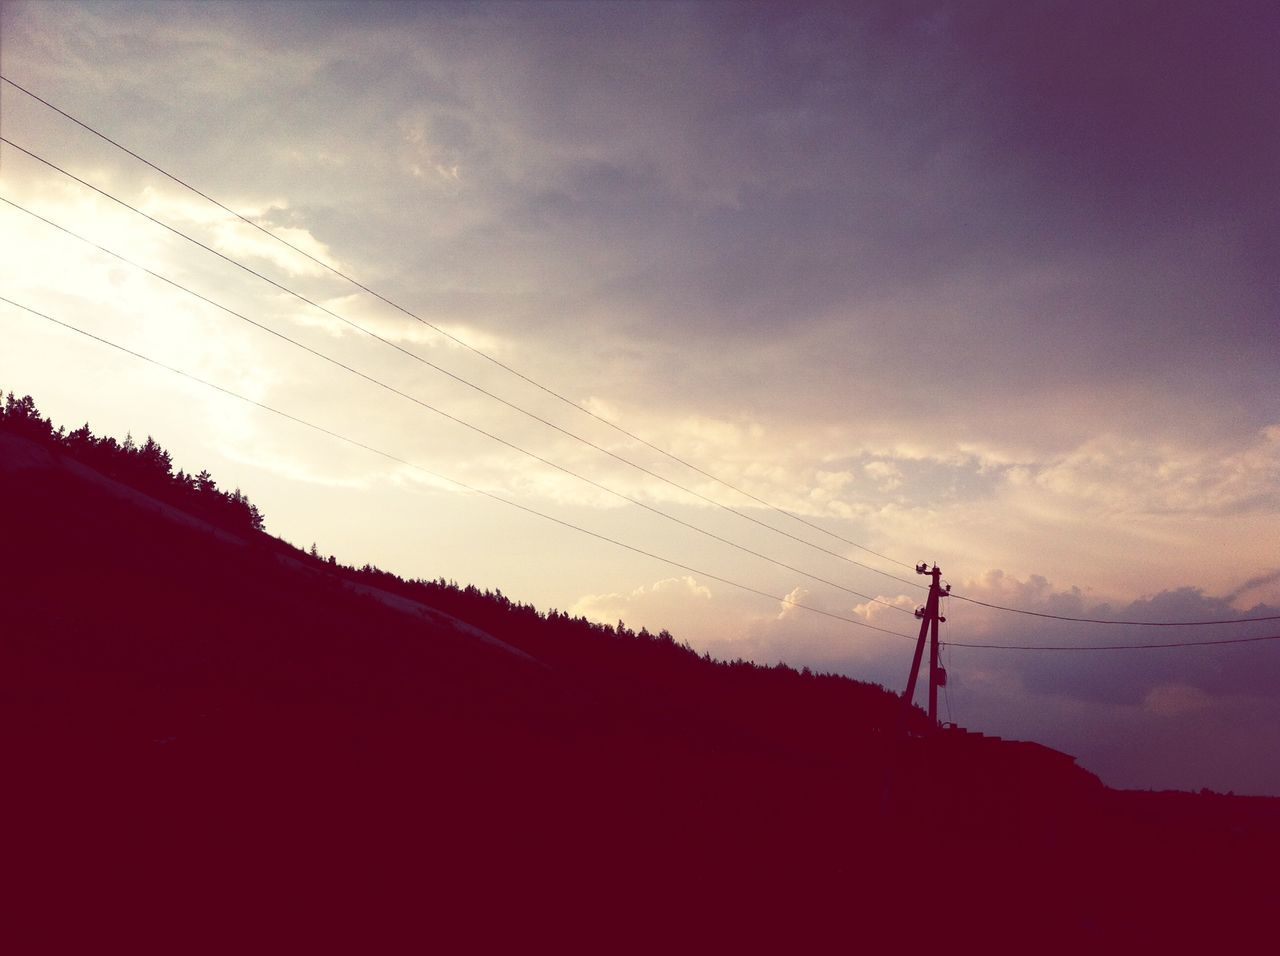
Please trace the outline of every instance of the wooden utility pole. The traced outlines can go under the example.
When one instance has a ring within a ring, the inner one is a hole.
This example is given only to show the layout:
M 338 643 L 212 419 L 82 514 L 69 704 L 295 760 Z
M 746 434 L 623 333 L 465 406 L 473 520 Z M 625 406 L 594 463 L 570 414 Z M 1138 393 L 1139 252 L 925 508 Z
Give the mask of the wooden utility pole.
M 918 608 L 915 613 L 921 624 L 907 687 L 904 695 L 898 732 L 894 737 L 885 765 L 885 774 L 881 800 L 881 812 L 886 815 L 893 812 L 895 801 L 895 779 L 904 756 L 903 750 L 910 725 L 911 710 L 927 635 L 931 635 L 929 686 L 929 731 L 938 730 L 937 713 L 937 688 L 946 684 L 946 673 L 939 665 L 939 623 L 945 620 L 940 614 L 940 599 L 949 595 L 950 587 L 940 584 L 941 570 L 935 565 L 931 569 L 923 562 L 915 569 L 918 574 L 931 576 L 931 582 L 926 603 L 923 608 Z
M 931 729 L 937 729 L 937 688 L 946 684 L 946 672 L 939 664 L 939 623 L 946 620 L 939 613 L 940 599 L 949 595 L 951 585 L 941 586 L 940 581 L 941 572 L 936 564 L 930 569 L 924 562 L 916 566 L 916 573 L 932 577 L 925 607 L 916 609 L 915 615 L 921 622 L 919 634 L 904 699 L 904 722 L 911 709 L 924 648 L 926 635 L 930 636 L 929 696 L 928 713 Z

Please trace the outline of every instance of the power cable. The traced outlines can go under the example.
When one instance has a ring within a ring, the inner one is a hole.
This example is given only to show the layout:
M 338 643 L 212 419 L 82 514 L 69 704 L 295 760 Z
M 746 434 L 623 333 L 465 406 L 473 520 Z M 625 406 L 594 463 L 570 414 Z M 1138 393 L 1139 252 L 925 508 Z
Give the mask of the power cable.
M 234 210 L 4 75 L 0 79 L 48 108 L 255 229 L 446 338 L 644 446 L 764 506 L 867 553 L 903 567 L 913 566 L 856 543 L 753 495 L 634 434 L 542 384 L 403 307 L 345 273 Z M 52 168 L 269 283 L 452 378 L 540 422 L 670 485 L 755 523 L 835 557 L 909 585 L 922 587 L 916 582 L 892 575 L 828 550 L 762 522 L 651 471 L 530 412 L 438 366 L 286 288 L 176 230 L 5 138 L 0 139 Z M 952 597 L 995 610 L 1075 623 L 1158 627 L 1226 625 L 1280 620 L 1280 615 L 1209 621 L 1155 622 L 1085 618 L 1051 614 L 995 604 L 953 593 Z M 1152 646 L 1182 646 L 1174 645 L 1115 645 L 1115 649 Z
M 434 479 L 446 482 L 466 491 L 480 495 L 586 535 L 687 572 L 778 602 L 830 618 L 914 642 L 910 636 L 797 602 L 787 597 L 779 597 L 755 588 L 693 567 L 620 541 L 479 488 L 430 470 L 400 457 L 245 396 L 99 336 L 0 295 L 0 301 L 136 358 L 274 414 L 417 471 Z
M 654 478 L 724 510 L 738 517 L 850 564 L 914 587 L 920 587 L 919 583 L 899 577 L 820 546 L 747 515 L 633 462 L 591 441 L 565 429 L 441 367 L 245 265 L 156 218 L 1 135 L 0 140 L 35 160 L 170 232 L 310 306 L 367 335 L 424 365 L 520 413 Z M 8 201 L 25 212 L 30 211 Z
M 415 404 L 559 471 L 648 511 L 728 546 L 812 580 L 864 599 L 908 614 L 913 613 L 890 602 L 870 596 L 778 560 L 690 523 L 574 471 L 440 409 L 380 380 L 327 355 L 219 303 L 214 300 L 45 218 L 0 195 L 0 200 L 89 245 L 232 316 Z
M 1280 640 L 1280 634 L 1253 637 L 1145 644 L 1079 645 L 1010 645 L 978 643 L 950 642 L 951 646 L 980 649 L 1034 651 L 1098 651 L 1143 650 L 1198 647 L 1250 643 Z
M 260 402 L 176 368 L 0 295 L 0 301 L 148 363 L 299 424 L 413 469 L 432 478 L 446 482 L 471 493 L 475 493 L 605 542 L 699 576 L 796 608 L 913 642 L 916 638 L 797 602 L 787 597 L 780 597 L 625 543 L 503 497 L 430 470 L 392 454 Z M 1032 651 L 1090 651 L 1145 650 L 1212 646 L 1280 640 L 1280 634 L 1256 637 L 1148 644 L 1086 645 L 1004 645 L 948 641 L 948 646 L 981 649 Z
M 428 321 L 360 282 L 345 272 L 318 258 L 203 192 L 184 180 L 146 159 L 95 128 L 1 74 L 1 80 L 155 171 L 365 292 L 480 357 L 578 411 L 589 416 L 628 438 L 705 477 L 769 509 L 871 555 L 893 564 L 910 569 L 914 566 L 873 550 L 792 513 L 731 483 L 648 441 L 537 381 L 442 328 Z M 904 581 L 917 586 L 916 582 Z
M 657 515 L 726 545 L 822 584 L 832 587 L 868 601 L 890 607 L 902 613 L 913 613 L 893 603 L 865 594 L 778 560 L 690 523 L 565 467 L 455 416 L 304 344 L 136 262 L 39 215 L 1 195 L 0 201 L 20 210 L 48 225 L 91 246 L 232 316 L 305 351 L 314 356 L 339 367 L 443 417 L 572 477 Z
M 977 605 L 997 610 L 1041 618 L 1077 623 L 1155 627 L 1174 627 L 1228 625 L 1280 620 L 1280 615 L 1204 621 L 1164 621 L 1160 622 L 1085 618 L 1051 614 L 989 603 L 952 592 L 951 597 Z

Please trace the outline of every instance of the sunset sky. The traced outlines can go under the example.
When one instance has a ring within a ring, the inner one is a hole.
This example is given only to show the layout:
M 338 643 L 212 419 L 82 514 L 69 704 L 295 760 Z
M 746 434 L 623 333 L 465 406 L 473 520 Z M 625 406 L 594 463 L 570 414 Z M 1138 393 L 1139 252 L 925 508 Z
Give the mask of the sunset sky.
M 0 92 L 0 196 L 478 429 L 473 430 L 316 357 L 0 202 L 0 295 L 428 470 L 675 563 L 625 549 L 307 429 L 0 303 L 0 389 L 30 394 L 57 424 L 158 439 L 183 466 L 245 490 L 275 534 L 348 563 L 490 587 L 535 605 L 671 632 L 701 651 L 840 672 L 902 690 L 924 593 L 911 565 L 937 561 L 957 595 L 1072 617 L 1180 622 L 1280 615 L 1280 21 L 1274 2 L 614 4 L 2 3 L 0 69 L 4 76 L 403 307 L 400 312 L 255 230 L 6 83 Z M 944 720 L 1065 750 L 1113 786 L 1280 794 L 1280 640 L 1206 648 L 1083 652 L 949 649 Z M 1086 626 L 995 611 L 950 598 L 943 642 L 1056 646 L 1205 640 L 1280 634 L 1280 622 L 1192 628 Z M 382 342 L 151 223 L 14 148 L 24 148 L 386 340 Z M 432 330 L 434 325 L 593 414 L 588 414 Z M 781 598 L 897 632 L 888 635 L 787 604 Z M 592 485 L 482 434 L 482 430 L 591 480 Z M 413 357 L 500 396 L 505 406 Z

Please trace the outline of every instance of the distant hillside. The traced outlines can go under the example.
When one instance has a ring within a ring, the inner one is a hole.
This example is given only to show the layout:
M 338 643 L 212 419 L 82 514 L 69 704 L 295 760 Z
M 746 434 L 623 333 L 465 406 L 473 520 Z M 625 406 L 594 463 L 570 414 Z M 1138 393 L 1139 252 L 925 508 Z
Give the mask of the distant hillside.
M 1052 931 L 1061 941 L 1215 939 L 1252 925 L 1278 901 L 1270 860 L 1280 845 L 1280 801 L 1110 792 L 1068 758 L 1040 746 L 958 734 L 899 736 L 900 698 L 878 686 L 779 667 L 713 662 L 666 635 L 594 624 L 444 581 L 413 581 L 306 553 L 266 534 L 264 518 L 241 492 L 223 493 L 208 474 L 176 476 L 164 449 L 53 429 L 30 400 L 10 397 L 0 420 L 0 690 L 12 829 L 11 866 L 23 874 L 17 910 L 35 919 L 48 939 L 85 930 L 94 939 L 156 935 L 169 951 L 236 948 L 293 949 L 321 942 L 381 950 L 391 941 L 465 939 L 470 949 L 510 948 L 515 940 L 572 949 L 767 947 L 803 950 L 898 932 L 910 939 Z

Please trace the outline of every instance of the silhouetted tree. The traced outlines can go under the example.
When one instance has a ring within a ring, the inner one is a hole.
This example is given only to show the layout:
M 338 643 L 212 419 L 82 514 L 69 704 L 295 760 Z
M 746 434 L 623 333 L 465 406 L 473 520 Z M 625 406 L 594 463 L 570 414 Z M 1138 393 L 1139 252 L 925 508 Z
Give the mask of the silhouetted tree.
M 7 426 L 17 433 L 38 440 L 49 441 L 53 436 L 53 428 L 49 421 L 41 417 L 32 397 L 27 395 L 17 399 L 11 390 L 6 397 L 4 411 L 4 419 Z
M 157 479 L 166 479 L 170 476 L 172 468 L 172 460 L 170 454 L 148 435 L 146 441 L 138 451 L 138 462 L 142 469 Z
M 238 488 L 230 494 L 218 490 L 216 483 L 206 469 L 194 477 L 183 471 L 173 474 L 171 454 L 149 435 L 140 447 L 128 433 L 122 444 L 110 436 L 99 438 L 94 436 L 87 422 L 69 433 L 60 427 L 55 431 L 51 422 L 41 417 L 35 402 L 29 395 L 18 398 L 10 391 L 0 409 L 0 426 L 29 439 L 58 446 L 65 452 L 106 475 L 128 483 L 158 498 L 188 509 L 214 522 L 237 529 L 264 530 L 265 517 Z

